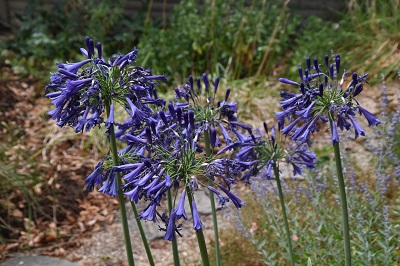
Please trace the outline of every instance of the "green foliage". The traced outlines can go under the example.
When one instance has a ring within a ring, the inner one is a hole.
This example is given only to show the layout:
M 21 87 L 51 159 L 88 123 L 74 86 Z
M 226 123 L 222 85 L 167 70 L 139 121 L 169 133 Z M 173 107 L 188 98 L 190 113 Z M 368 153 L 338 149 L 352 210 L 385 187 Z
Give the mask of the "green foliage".
M 157 72 L 165 72 L 168 76 L 183 81 L 189 73 L 199 73 L 206 72 L 235 79 L 255 75 L 264 55 L 268 49 L 268 56 L 262 70 L 262 74 L 271 73 L 272 68 L 277 62 L 277 58 L 283 55 L 290 45 L 290 35 L 294 33 L 295 28 L 298 24 L 297 20 L 288 20 L 289 14 L 286 9 L 281 10 L 280 0 L 277 4 L 271 4 L 267 1 L 220 1 L 215 1 L 199 6 L 197 0 L 189 0 L 177 5 L 170 16 L 171 20 L 169 27 L 161 30 L 154 27 L 147 28 L 138 45 L 140 51 L 146 55 L 147 65 Z M 271 38 L 275 28 L 277 32 L 275 37 Z
M 22 206 L 20 204 L 27 204 L 26 209 L 37 206 L 36 195 L 32 192 L 35 185 L 42 181 L 37 170 L 37 164 L 34 160 L 30 158 L 30 154 L 26 152 L 26 148 L 21 145 L 19 139 L 23 137 L 24 132 L 18 126 L 10 125 L 3 121 L 0 125 L 0 130 L 3 134 L 0 138 L 0 198 L 1 202 L 0 207 L 0 215 L 5 218 L 0 220 L 0 240 L 9 238 L 9 234 L 17 232 L 16 228 L 23 224 L 22 216 L 17 218 L 13 217 L 14 220 L 10 220 L 9 214 Z M 17 201 L 22 198 L 23 203 Z
M 31 170 L 34 170 L 35 163 L 24 150 L 23 147 L 18 148 L 19 139 L 24 135 L 23 131 L 17 126 L 8 125 L 7 123 L 3 121 L 0 128 L 4 134 L 4 136 L 0 138 L 0 192 L 2 194 L 20 187 L 24 194 L 31 200 L 32 195 L 28 188 L 32 188 L 39 180 Z M 13 149 L 10 148 L 15 145 L 18 146 Z M 26 166 L 26 161 L 29 161 L 28 166 Z
M 333 176 L 324 174 L 320 177 L 310 174 L 305 181 L 288 181 L 285 188 L 287 192 L 285 196 L 292 235 L 296 264 L 305 265 L 311 260 L 321 265 L 343 265 L 344 256 L 341 232 L 341 218 L 338 197 L 331 192 L 336 191 Z M 400 259 L 394 252 L 394 248 L 400 244 L 398 232 L 392 225 L 385 226 L 385 202 L 379 193 L 370 188 L 365 194 L 352 190 L 348 197 L 351 216 L 350 223 L 354 265 L 392 265 Z M 252 241 L 255 247 L 262 256 L 266 265 L 283 265 L 290 262 L 285 248 L 287 244 L 278 196 L 273 192 L 272 187 L 265 185 L 265 180 L 254 182 L 254 190 L 257 196 L 256 201 L 250 196 L 245 202 L 252 207 L 250 211 L 244 209 L 240 219 L 246 228 L 244 232 Z M 248 231 L 251 226 L 251 222 L 256 222 L 258 229 L 253 232 Z
M 292 50 L 293 54 L 289 62 L 291 77 L 298 77 L 297 70 L 297 66 L 305 66 L 305 57 L 318 58 L 322 64 L 324 54 L 339 53 L 343 61 L 348 63 L 343 68 L 364 73 L 369 73 L 370 78 L 369 81 L 375 83 L 380 81 L 379 75 L 382 74 L 390 79 L 395 79 L 399 67 L 400 51 L 399 53 L 400 41 L 400 0 L 373 0 L 369 1 L 357 0 L 351 0 L 348 4 L 348 10 L 342 14 L 340 21 L 336 22 L 323 21 L 322 19 L 314 17 L 310 17 L 296 39 L 296 48 Z
M 223 230 L 220 234 L 220 239 L 223 239 L 221 243 L 221 265 L 249 265 L 256 266 L 263 265 L 262 261 L 262 257 L 254 248 L 252 244 L 251 238 L 243 237 L 242 234 L 233 228 L 229 228 L 228 230 Z M 210 249 L 209 252 L 210 257 L 210 261 L 215 261 L 215 249 Z M 209 245 L 210 247 L 214 245 L 214 243 Z
M 14 30 L 14 38 L 1 44 L 2 48 L 8 50 L 8 53 L 2 52 L 1 57 L 10 61 L 10 65 L 19 73 L 23 75 L 32 75 L 37 76 L 40 71 L 46 69 L 56 61 L 67 58 L 71 61 L 78 59 L 80 47 L 85 47 L 83 40 L 88 35 L 107 44 L 104 52 L 113 51 L 122 51 L 131 50 L 142 27 L 138 25 L 142 19 L 142 14 L 138 12 L 138 16 L 131 19 L 123 14 L 124 0 L 114 1 L 101 0 L 82 1 L 75 0 L 61 1 L 57 1 L 51 10 L 45 11 L 40 9 L 40 5 L 44 1 L 37 1 L 31 0 L 28 5 L 27 10 L 24 14 L 17 15 L 21 22 L 20 26 Z

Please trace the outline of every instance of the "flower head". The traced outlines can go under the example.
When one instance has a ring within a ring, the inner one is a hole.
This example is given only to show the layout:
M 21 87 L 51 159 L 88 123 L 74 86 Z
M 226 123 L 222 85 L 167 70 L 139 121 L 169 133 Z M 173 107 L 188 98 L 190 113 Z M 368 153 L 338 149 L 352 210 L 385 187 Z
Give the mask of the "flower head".
M 254 140 L 245 147 L 240 150 L 235 156 L 238 161 L 251 163 L 247 174 L 246 174 L 241 178 L 247 183 L 249 183 L 251 177 L 259 172 L 262 168 L 266 169 L 264 177 L 267 179 L 273 178 L 273 166 L 279 168 L 279 162 L 285 162 L 289 164 L 293 167 L 293 175 L 302 174 L 302 166 L 305 166 L 309 168 L 314 168 L 316 163 L 316 155 L 308 150 L 307 142 L 303 141 L 294 141 L 283 137 L 282 134 L 277 134 L 273 126 L 269 129 L 265 122 L 264 125 L 266 136 L 262 135 L 254 136 Z
M 57 63 L 58 71 L 50 76 L 50 83 L 45 87 L 52 91 L 46 95 L 56 107 L 48 113 L 57 123 L 61 127 L 68 125 L 75 128 L 76 132 L 89 131 L 97 125 L 101 125 L 104 121 L 103 114 L 108 107 L 117 103 L 127 110 L 128 115 L 133 116 L 129 107 L 133 103 L 140 110 L 150 116 L 152 112 L 147 105 L 151 104 L 158 105 L 163 105 L 162 101 L 152 98 L 156 95 L 155 88 L 156 82 L 153 80 L 164 80 L 165 76 L 151 76 L 150 70 L 132 65 L 136 58 L 138 52 L 137 48 L 125 55 L 118 54 L 107 61 L 103 57 L 101 44 L 97 43 L 97 58 L 95 53 L 93 41 L 87 36 L 86 41 L 87 49 L 81 48 L 82 52 L 88 59 L 73 63 Z M 115 121 L 124 131 L 127 123 L 130 127 L 133 123 L 137 124 L 143 122 L 140 118 L 136 117 L 121 124 Z M 115 122 L 108 119 L 107 125 Z
M 369 126 L 377 126 L 381 121 L 361 106 L 355 98 L 362 90 L 366 82 L 367 74 L 360 76 L 355 72 L 351 75 L 351 81 L 346 82 L 346 78 L 349 73 L 344 70 L 343 76 L 339 80 L 340 62 L 340 56 L 336 55 L 334 59 L 334 64 L 329 65 L 329 69 L 324 73 L 318 64 L 317 59 L 314 59 L 314 66 L 311 68 L 310 60 L 306 60 L 307 66 L 305 78 L 302 75 L 302 69 L 299 67 L 299 74 L 302 79 L 300 83 L 282 78 L 279 80 L 283 83 L 299 87 L 299 94 L 285 93 L 281 95 L 283 99 L 281 102 L 282 112 L 276 112 L 279 127 L 285 135 L 291 134 L 292 140 L 303 141 L 308 141 L 311 134 L 318 130 L 317 125 L 318 120 L 325 122 L 330 121 L 331 125 L 332 140 L 333 144 L 340 142 L 337 132 L 337 127 L 342 131 L 345 127 L 348 131 L 352 126 L 355 131 L 355 138 L 365 134 L 363 130 L 356 121 L 356 110 L 367 119 Z M 292 122 L 284 128 L 285 118 Z M 328 67 L 329 58 L 327 55 L 324 60 Z
M 203 74 L 206 89 L 202 91 L 209 96 L 203 104 L 199 95 L 203 93 L 193 89 L 193 78 L 189 78 L 189 82 L 181 89 L 175 89 L 176 100 L 168 103 L 164 108 L 155 114 L 139 108 L 136 103 L 127 100 L 133 117 L 142 122 L 138 123 L 125 123 L 126 127 L 120 127 L 119 139 L 126 142 L 127 147 L 120 151 L 120 157 L 123 165 L 112 167 L 113 171 L 122 173 L 125 183 L 122 187 L 125 195 L 135 202 L 141 200 L 148 201 L 148 206 L 138 218 L 155 221 L 154 212 L 158 218 L 163 216 L 157 213 L 157 207 L 168 191 L 176 198 L 169 220 L 164 220 L 166 234 L 165 239 L 172 240 L 175 221 L 181 218 L 187 219 L 185 204 L 186 198 L 193 199 L 197 190 L 207 187 L 219 197 L 222 206 L 229 201 L 233 202 L 236 207 L 240 208 L 244 203 L 230 191 L 225 189 L 238 181 L 240 174 L 251 167 L 252 163 L 223 158 L 218 158 L 204 153 L 204 144 L 206 135 L 209 136 L 211 151 L 221 157 L 224 152 L 233 149 L 237 149 L 247 142 L 251 141 L 251 137 L 245 134 L 251 130 L 250 126 L 237 122 L 236 118 L 231 121 L 221 113 L 223 104 L 213 105 L 210 95 L 216 92 L 219 80 L 215 81 L 214 90 L 210 89 L 212 85 Z M 200 230 L 202 225 L 194 202 L 193 215 L 194 230 Z M 221 195 L 224 190 L 219 187 L 224 186 L 226 196 Z M 222 139 L 217 135 L 221 131 Z

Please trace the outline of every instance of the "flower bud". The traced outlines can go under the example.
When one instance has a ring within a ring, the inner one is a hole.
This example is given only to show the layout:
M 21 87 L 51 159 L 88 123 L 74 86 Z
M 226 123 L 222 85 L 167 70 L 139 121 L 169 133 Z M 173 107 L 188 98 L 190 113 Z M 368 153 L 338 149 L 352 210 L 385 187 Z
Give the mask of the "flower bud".
M 303 80 L 303 74 L 302 67 L 299 67 L 298 70 L 299 75 L 301 80 Z
M 178 119 L 178 123 L 181 124 L 182 118 L 182 110 L 179 106 L 176 111 L 177 119 Z
M 196 82 L 197 80 L 197 86 L 199 93 L 201 90 L 201 82 L 200 78 L 197 78 Z
M 307 57 L 306 59 L 307 69 L 310 70 L 311 68 L 311 62 L 310 57 Z
M 216 129 L 215 128 L 211 130 L 210 139 L 210 144 L 212 148 L 214 148 L 216 143 L 217 133 Z
M 189 82 L 191 90 L 193 90 L 193 78 L 191 74 L 189 77 Z
M 329 68 L 330 74 L 330 76 L 333 80 L 334 78 L 334 69 L 332 63 Z
M 230 90 L 231 91 L 229 87 L 226 91 L 225 99 L 225 103 L 227 101 L 230 94 Z
M 268 134 L 268 128 L 266 122 L 263 122 L 264 129 L 267 134 Z
M 219 78 L 218 76 L 215 80 L 214 89 L 214 94 L 216 94 L 218 87 L 220 78 L 219 80 Z
M 208 78 L 206 74 L 207 73 L 203 73 L 203 75 L 202 75 L 205 86 L 206 93 L 207 92 L 209 91 L 209 83 Z
M 338 74 L 340 70 L 340 55 L 338 55 L 340 54 L 336 55 L 335 61 L 336 65 L 336 70 Z
M 319 72 L 319 67 L 318 63 L 317 58 L 314 58 L 314 65 L 315 69 L 317 72 L 318 74 Z
M 327 55 L 325 55 L 325 64 L 327 68 L 329 65 L 329 56 Z

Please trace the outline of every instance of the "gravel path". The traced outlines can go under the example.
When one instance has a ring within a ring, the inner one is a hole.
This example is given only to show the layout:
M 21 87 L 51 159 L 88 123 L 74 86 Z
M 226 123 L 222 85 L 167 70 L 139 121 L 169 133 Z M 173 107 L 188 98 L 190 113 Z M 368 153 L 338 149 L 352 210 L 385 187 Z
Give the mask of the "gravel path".
M 98 266 L 113 265 L 127 265 L 126 260 L 125 248 L 120 215 L 118 214 L 114 220 L 113 224 L 107 227 L 103 230 L 93 234 L 91 238 L 84 241 L 81 247 L 74 252 L 74 256 L 82 257 L 80 263 L 85 266 L 100 265 Z M 180 260 L 183 265 L 201 265 L 201 261 L 195 233 L 192 227 L 192 221 L 188 205 L 186 201 L 185 211 L 186 210 L 188 217 L 187 221 L 182 220 L 183 228 L 181 232 L 183 237 L 177 237 Z M 156 265 L 173 265 L 172 250 L 170 241 L 163 240 L 164 232 L 158 230 L 157 224 L 143 221 L 142 223 L 150 244 L 154 260 Z M 214 239 L 214 235 L 212 225 L 212 218 L 209 197 L 204 191 L 197 191 L 195 195 L 197 206 L 204 226 L 203 230 L 208 248 L 212 248 Z M 127 204 L 128 218 L 135 261 L 135 265 L 148 265 L 148 261 L 137 227 L 131 208 L 130 204 Z M 230 226 L 229 221 L 225 219 L 223 211 L 218 211 L 219 225 L 220 229 L 226 228 Z M 137 206 L 138 211 L 144 209 L 144 205 Z M 162 206 L 166 210 L 166 203 Z

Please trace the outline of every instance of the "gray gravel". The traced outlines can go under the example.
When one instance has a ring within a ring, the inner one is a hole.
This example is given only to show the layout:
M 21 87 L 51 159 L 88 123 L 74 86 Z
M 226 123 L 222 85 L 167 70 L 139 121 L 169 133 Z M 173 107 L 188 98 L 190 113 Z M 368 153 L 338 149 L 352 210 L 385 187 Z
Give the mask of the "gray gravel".
M 22 266 L 20 265 L 29 266 L 79 266 L 80 264 L 76 262 L 69 262 L 69 261 L 51 257 L 45 256 L 20 256 L 22 257 L 18 257 L 12 258 L 0 264 L 0 266 Z

